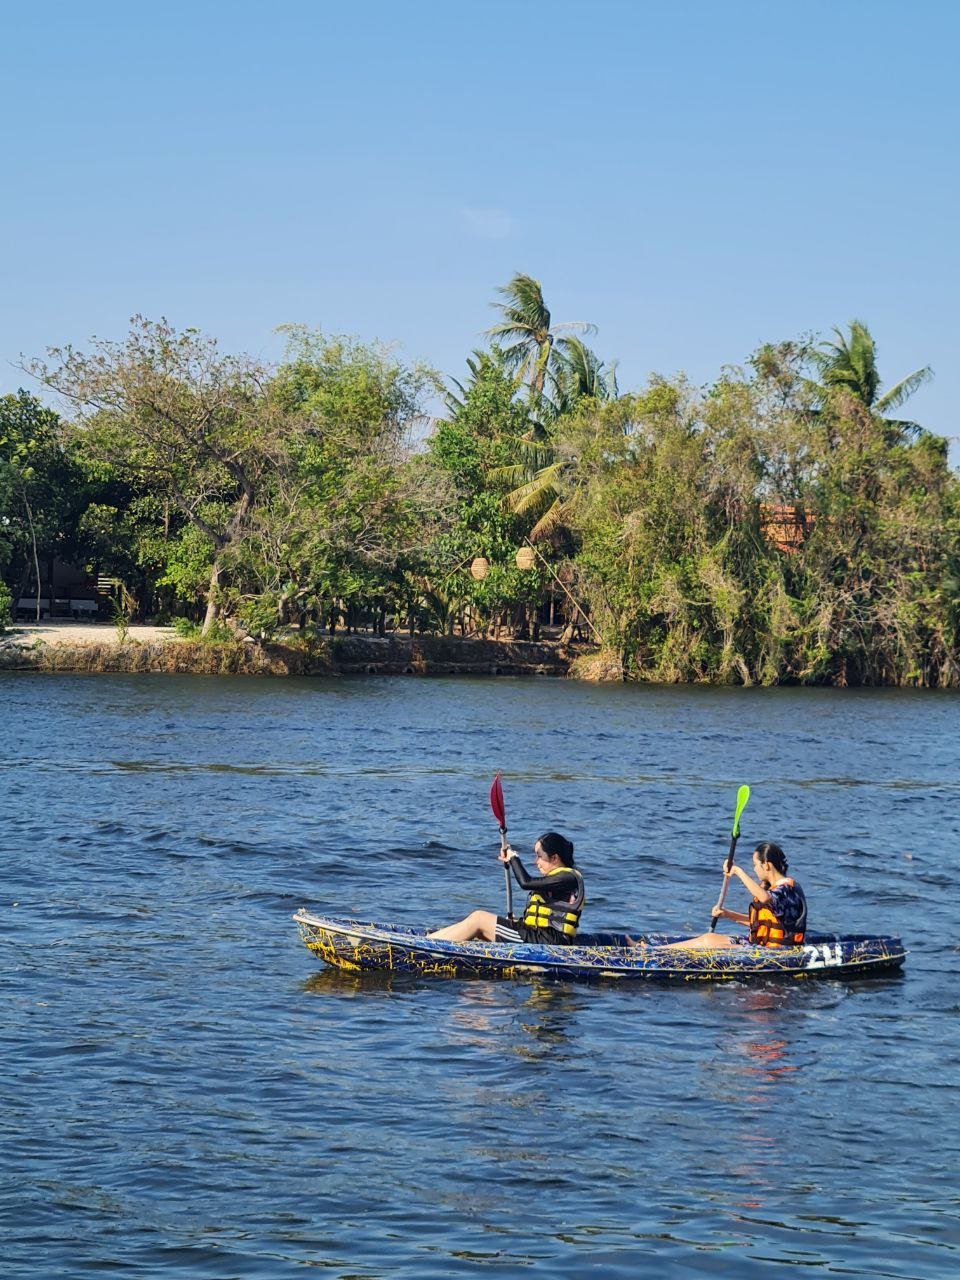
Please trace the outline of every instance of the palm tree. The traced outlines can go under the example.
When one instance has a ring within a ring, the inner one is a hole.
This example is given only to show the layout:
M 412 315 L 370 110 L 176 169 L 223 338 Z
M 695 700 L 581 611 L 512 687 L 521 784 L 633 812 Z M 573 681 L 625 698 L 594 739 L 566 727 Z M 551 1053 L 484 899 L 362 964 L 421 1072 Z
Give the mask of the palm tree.
M 582 400 L 589 399 L 601 404 L 618 397 L 619 392 L 616 377 L 615 363 L 606 369 L 603 361 L 577 337 L 561 339 L 562 347 L 556 354 L 551 374 L 552 389 L 551 397 L 557 418 L 570 411 Z
M 900 381 L 887 392 L 880 394 L 881 383 L 877 367 L 875 342 L 865 324 L 854 319 L 850 324 L 849 338 L 835 328 L 836 341 L 826 342 L 812 357 L 822 380 L 816 389 L 820 399 L 824 401 L 837 392 L 845 393 L 865 408 L 880 417 L 896 437 L 919 433 L 922 429 L 917 423 L 886 417 L 887 412 L 898 410 L 919 387 L 931 380 L 933 373 L 929 366 L 915 371 Z
M 514 375 L 504 354 L 498 346 L 494 345 L 488 350 L 474 349 L 466 361 L 469 376 L 463 381 L 450 378 L 456 392 L 449 390 L 445 393 L 445 401 L 448 412 L 452 415 L 463 411 L 470 394 L 490 370 L 503 371 L 505 377 L 513 379 Z M 515 387 L 519 382 L 517 378 Z
M 487 334 L 503 345 L 503 356 L 521 378 L 529 381 L 532 400 L 543 394 L 555 344 L 562 349 L 570 340 L 559 335 L 567 331 L 594 332 L 596 327 L 585 322 L 567 322 L 552 326 L 551 314 L 544 301 L 540 282 L 523 273 L 517 273 L 507 285 L 497 289 L 506 301 L 493 304 L 502 314 L 503 320 L 489 330 Z
M 529 537 L 533 542 L 561 533 L 569 516 L 576 485 L 577 460 L 573 451 L 556 439 L 557 424 L 587 398 L 599 404 L 617 398 L 618 392 L 614 367 L 605 370 L 604 362 L 578 337 L 568 335 L 570 331 L 594 332 L 597 327 L 584 321 L 554 324 L 543 298 L 540 282 L 520 272 L 498 291 L 506 300 L 496 304 L 504 319 L 488 331 L 508 367 L 529 384 L 528 431 L 521 437 L 512 439 L 516 462 L 493 470 L 490 478 L 509 487 L 503 502 L 511 512 L 534 519 Z
M 564 346 L 557 352 L 550 372 L 551 395 L 540 397 L 538 416 L 531 419 L 531 429 L 524 437 L 511 440 L 518 461 L 494 471 L 492 478 L 511 486 L 504 499 L 507 508 L 515 514 L 532 516 L 535 521 L 529 536 L 533 543 L 560 532 L 569 517 L 576 483 L 577 459 L 574 451 L 556 435 L 557 424 L 588 400 L 597 405 L 615 400 L 619 395 L 614 366 L 605 372 L 604 363 L 578 337 L 560 339 Z

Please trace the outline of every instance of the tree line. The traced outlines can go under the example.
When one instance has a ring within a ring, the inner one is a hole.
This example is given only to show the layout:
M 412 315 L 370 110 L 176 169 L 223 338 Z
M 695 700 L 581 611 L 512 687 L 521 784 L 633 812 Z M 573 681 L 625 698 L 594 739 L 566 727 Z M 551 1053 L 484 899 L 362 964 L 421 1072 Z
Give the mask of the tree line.
M 602 662 L 627 677 L 663 681 L 953 686 L 960 683 L 960 502 L 945 440 L 901 415 L 910 395 L 932 375 L 922 368 L 884 389 L 869 328 L 858 320 L 824 340 L 809 338 L 767 344 L 705 388 L 655 374 L 640 390 L 622 391 L 615 372 L 587 343 L 592 325 L 554 324 L 538 280 L 519 274 L 498 291 L 498 320 L 452 382 L 381 347 L 294 326 L 286 330 L 286 354 L 276 365 L 224 352 L 205 334 L 136 317 L 125 340 L 54 349 L 24 368 L 65 407 L 59 414 L 26 389 L 0 398 L 0 626 L 13 600 L 39 590 L 51 557 L 116 578 L 126 612 L 195 625 L 206 637 L 241 633 L 264 641 L 293 627 L 305 638 L 340 627 L 530 637 L 553 621 L 563 641 L 578 634 L 596 646 Z M 446 411 L 429 417 L 424 407 L 439 395 Z

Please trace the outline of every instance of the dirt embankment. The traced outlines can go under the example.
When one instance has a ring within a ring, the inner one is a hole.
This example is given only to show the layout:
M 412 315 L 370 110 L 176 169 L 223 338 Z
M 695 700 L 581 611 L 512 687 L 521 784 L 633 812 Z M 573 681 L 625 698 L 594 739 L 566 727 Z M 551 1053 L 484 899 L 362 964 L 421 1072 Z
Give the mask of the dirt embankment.
M 321 637 L 306 645 L 294 634 L 282 642 L 259 645 L 248 642 L 205 643 L 180 638 L 169 628 L 132 626 L 122 641 L 114 627 L 48 622 L 18 628 L 0 639 L 0 668 L 43 671 L 309 675 L 362 674 L 567 676 L 583 653 L 548 642 L 517 642 L 464 639 L 458 637 L 337 635 Z

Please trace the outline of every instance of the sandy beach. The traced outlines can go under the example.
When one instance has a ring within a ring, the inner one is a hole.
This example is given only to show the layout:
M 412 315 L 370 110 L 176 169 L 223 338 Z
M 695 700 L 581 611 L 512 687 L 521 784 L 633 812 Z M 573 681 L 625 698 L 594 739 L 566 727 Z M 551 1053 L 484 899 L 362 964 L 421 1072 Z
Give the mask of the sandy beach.
M 118 642 L 117 627 L 108 623 L 82 623 L 71 620 L 60 620 L 54 619 L 35 623 L 18 623 L 4 635 L 0 635 L 0 647 L 31 647 L 38 641 L 50 646 L 71 645 L 106 645 Z M 139 643 L 155 643 L 176 637 L 176 633 L 172 627 L 141 625 L 131 625 L 129 629 L 129 639 Z

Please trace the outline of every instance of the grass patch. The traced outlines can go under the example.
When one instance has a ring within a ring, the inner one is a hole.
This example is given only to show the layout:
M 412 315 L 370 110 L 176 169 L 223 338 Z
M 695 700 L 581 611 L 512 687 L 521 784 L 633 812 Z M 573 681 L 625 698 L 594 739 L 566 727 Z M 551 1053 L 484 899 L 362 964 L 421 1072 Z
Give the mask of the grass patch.
M 21 654 L 20 664 L 45 672 L 200 674 L 205 675 L 295 675 L 322 674 L 330 669 L 325 652 L 315 647 L 310 653 L 280 645 L 268 646 L 246 643 L 236 640 L 214 642 L 179 639 L 153 643 L 49 645 L 28 655 Z
M 593 682 L 623 682 L 625 678 L 623 662 L 615 652 L 601 651 L 581 654 L 574 658 L 570 665 L 568 674 L 570 678 Z

